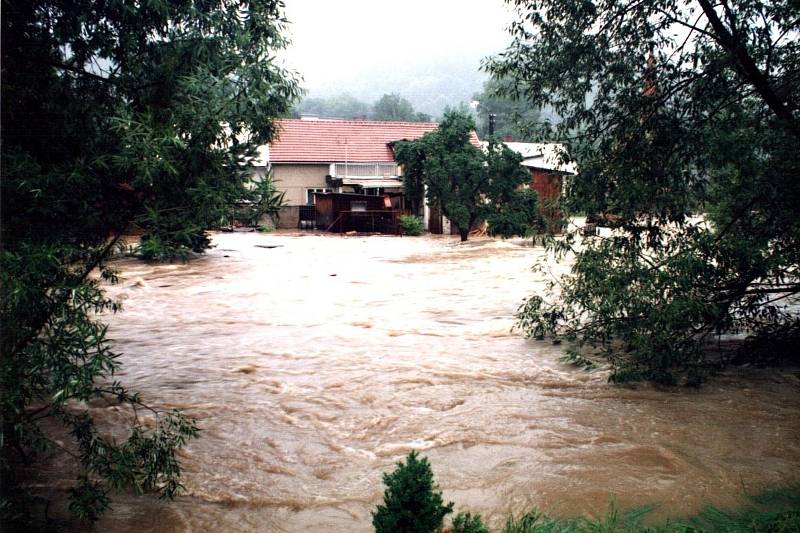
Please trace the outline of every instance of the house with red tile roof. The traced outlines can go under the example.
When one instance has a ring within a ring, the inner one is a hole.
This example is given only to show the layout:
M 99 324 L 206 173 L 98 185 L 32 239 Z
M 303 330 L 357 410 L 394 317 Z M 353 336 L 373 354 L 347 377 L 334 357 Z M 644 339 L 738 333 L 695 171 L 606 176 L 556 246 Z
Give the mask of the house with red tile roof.
M 397 122 L 303 118 L 299 119 L 282 119 L 278 121 L 278 137 L 261 151 L 260 164 L 256 166 L 256 174 L 262 176 L 270 170 L 279 190 L 284 191 L 286 207 L 281 212 L 280 227 L 299 228 L 301 218 L 314 203 L 314 194 L 329 192 L 380 195 L 403 192 L 401 169 L 394 163 L 393 143 L 403 140 L 413 140 L 439 127 L 435 122 Z M 471 140 L 476 146 L 481 146 L 474 131 Z

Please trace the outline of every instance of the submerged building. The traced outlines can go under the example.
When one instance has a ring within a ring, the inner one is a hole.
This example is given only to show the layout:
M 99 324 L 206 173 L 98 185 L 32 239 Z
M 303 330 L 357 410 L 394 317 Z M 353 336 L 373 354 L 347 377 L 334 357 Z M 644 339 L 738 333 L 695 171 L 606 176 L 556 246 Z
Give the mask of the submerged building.
M 329 221 L 332 208 L 336 213 L 374 211 L 383 204 L 385 209 L 401 212 L 407 209 L 403 193 L 402 170 L 394 161 L 393 145 L 398 141 L 415 140 L 439 127 L 436 122 L 403 122 L 323 119 L 305 117 L 300 119 L 282 119 L 277 121 L 277 138 L 270 144 L 261 148 L 261 156 L 255 167 L 257 179 L 271 172 L 277 188 L 284 193 L 284 204 L 278 224 L 278 228 L 299 228 L 323 225 L 316 222 L 320 211 L 314 206 L 323 195 L 334 195 L 325 201 L 323 220 L 329 227 L 343 229 L 348 226 Z M 439 212 L 426 206 L 424 211 L 425 227 L 436 234 L 450 227 Z M 481 146 L 474 131 L 470 141 L 477 146 Z M 383 197 L 380 201 L 366 200 L 364 196 Z M 354 220 L 365 215 L 354 215 Z M 355 203 L 348 209 L 348 203 Z M 382 221 L 378 227 L 385 227 Z
M 281 212 L 279 228 L 298 228 L 304 220 L 313 220 L 315 195 L 319 193 L 345 193 L 374 196 L 390 195 L 394 197 L 401 196 L 403 189 L 401 170 L 394 161 L 392 143 L 403 140 L 413 140 L 437 128 L 438 123 L 425 123 L 300 118 L 278 120 L 278 137 L 264 149 L 262 165 L 256 167 L 256 173 L 261 176 L 271 171 L 278 190 L 285 192 L 285 206 Z M 405 206 L 394 203 L 400 210 Z

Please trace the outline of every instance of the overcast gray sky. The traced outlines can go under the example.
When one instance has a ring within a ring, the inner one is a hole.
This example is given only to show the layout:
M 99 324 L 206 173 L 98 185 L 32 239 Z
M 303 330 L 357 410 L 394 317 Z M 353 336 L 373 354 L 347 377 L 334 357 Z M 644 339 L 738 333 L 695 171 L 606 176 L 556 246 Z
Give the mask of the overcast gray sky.
M 500 0 L 286 0 L 286 15 L 290 22 L 290 36 L 292 44 L 286 53 L 287 64 L 304 77 L 306 87 L 313 96 L 336 94 L 344 92 L 367 97 L 373 93 L 394 91 L 403 94 L 406 85 L 412 92 L 426 89 L 412 78 L 446 74 L 450 65 L 461 65 L 453 74 L 457 76 L 469 69 L 477 70 L 481 59 L 502 50 L 511 41 L 506 29 L 512 19 L 509 8 Z

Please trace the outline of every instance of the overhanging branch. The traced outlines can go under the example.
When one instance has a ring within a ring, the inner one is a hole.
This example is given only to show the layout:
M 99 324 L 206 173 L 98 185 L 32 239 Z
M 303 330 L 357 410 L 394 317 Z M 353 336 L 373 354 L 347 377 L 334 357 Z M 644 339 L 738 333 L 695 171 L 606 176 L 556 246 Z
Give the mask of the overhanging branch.
M 765 74 L 761 72 L 753 59 L 748 52 L 744 42 L 733 35 L 718 16 L 709 0 L 697 0 L 701 6 L 716 34 L 715 39 L 732 58 L 740 75 L 755 88 L 757 93 L 762 97 L 764 101 L 777 117 L 786 123 L 788 127 L 795 135 L 800 136 L 800 129 L 794 116 L 789 108 L 777 95 L 771 86 Z

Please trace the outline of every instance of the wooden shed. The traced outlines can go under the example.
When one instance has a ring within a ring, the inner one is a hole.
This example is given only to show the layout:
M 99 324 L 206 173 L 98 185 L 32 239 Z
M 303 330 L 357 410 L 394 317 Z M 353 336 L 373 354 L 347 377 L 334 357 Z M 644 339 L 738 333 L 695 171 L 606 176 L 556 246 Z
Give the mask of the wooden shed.
M 315 203 L 316 227 L 323 230 L 341 233 L 353 231 L 367 233 L 379 233 L 400 234 L 399 217 L 403 212 L 403 198 L 401 193 L 378 195 L 371 195 L 348 193 L 314 193 Z
M 563 225 L 562 214 L 559 206 L 562 192 L 564 173 L 547 169 L 535 168 L 530 168 L 531 176 L 530 187 L 537 192 L 539 199 L 539 212 L 543 216 L 548 227 L 548 232 L 560 233 Z
M 544 217 L 549 232 L 558 233 L 562 230 L 563 217 L 559 206 L 565 179 L 572 175 L 577 174 L 577 168 L 574 162 L 568 160 L 565 144 L 555 142 L 535 143 L 526 143 L 507 140 L 504 144 L 509 148 L 522 156 L 523 160 L 521 164 L 529 169 L 531 175 L 530 188 L 537 191 L 540 204 L 540 214 Z

